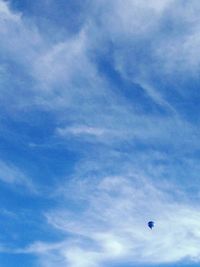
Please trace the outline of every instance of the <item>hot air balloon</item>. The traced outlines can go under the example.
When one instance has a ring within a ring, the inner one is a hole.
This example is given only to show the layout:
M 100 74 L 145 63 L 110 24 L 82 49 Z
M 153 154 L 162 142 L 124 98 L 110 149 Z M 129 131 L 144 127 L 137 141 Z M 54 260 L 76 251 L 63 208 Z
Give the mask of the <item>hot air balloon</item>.
M 153 221 L 149 221 L 148 224 L 148 226 L 151 230 L 154 226 L 154 222 Z

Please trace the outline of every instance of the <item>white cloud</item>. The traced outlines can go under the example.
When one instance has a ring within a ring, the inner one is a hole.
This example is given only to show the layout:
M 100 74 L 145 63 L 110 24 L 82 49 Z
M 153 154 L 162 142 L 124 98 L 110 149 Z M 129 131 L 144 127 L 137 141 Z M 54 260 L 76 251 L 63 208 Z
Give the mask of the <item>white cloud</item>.
M 63 244 L 62 242 L 60 243 L 46 243 L 38 241 L 32 244 L 31 245 L 24 249 L 17 249 L 13 252 L 18 253 L 28 253 L 41 254 L 46 253 L 57 250 L 61 248 L 62 248 Z
M 36 192 L 36 189 L 31 179 L 26 176 L 23 171 L 22 171 L 17 167 L 12 164 L 4 162 L 5 161 L 0 160 L 0 181 L 13 186 L 22 186 L 28 189 L 33 192 Z
M 57 43 L 48 43 L 36 27 L 22 18 L 20 14 L 12 12 L 6 3 L 0 1 L 1 28 L 0 26 L 1 49 L 9 58 L 22 65 L 32 82 L 31 88 L 24 86 L 23 92 L 30 90 L 31 94 L 22 94 L 19 102 L 34 109 L 36 104 L 56 112 L 57 137 L 75 136 L 101 140 L 110 147 L 96 148 L 87 152 L 88 161 L 84 159 L 81 166 L 77 166 L 78 172 L 74 174 L 76 181 L 75 185 L 66 189 L 62 183 L 62 207 L 71 198 L 76 201 L 75 207 L 80 204 L 80 208 L 73 211 L 66 209 L 53 210 L 47 214 L 48 223 L 67 236 L 64 242 L 53 243 L 37 242 L 17 253 L 35 253 L 39 255 L 42 266 L 98 267 L 110 262 L 162 263 L 176 262 L 185 258 L 200 261 L 199 247 L 200 227 L 199 220 L 200 210 L 191 204 L 176 200 L 163 189 L 167 183 L 161 181 L 158 187 L 147 174 L 149 172 L 158 180 L 163 177 L 161 164 L 156 163 L 164 156 L 156 153 L 147 155 L 145 150 L 140 154 L 134 146 L 138 140 L 143 144 L 173 147 L 177 154 L 180 147 L 182 152 L 195 147 L 199 148 L 198 128 L 179 117 L 165 95 L 165 89 L 161 85 L 155 86 L 155 77 L 159 79 L 167 75 L 166 83 L 178 68 L 181 74 L 187 72 L 198 73 L 199 67 L 199 22 L 197 18 L 198 9 L 183 9 L 179 1 L 128 1 L 96 1 L 91 11 L 91 16 L 80 32 Z M 114 87 L 98 70 L 94 55 L 103 53 L 112 42 L 111 64 L 125 82 L 139 83 L 148 96 L 165 110 L 166 115 L 153 115 L 145 111 L 137 111 L 137 99 L 130 101 L 122 99 L 117 95 Z M 6 184 L 32 186 L 24 173 L 14 166 L 0 161 L 0 180 Z M 165 20 L 169 19 L 177 32 L 181 29 L 181 23 L 176 27 L 179 17 L 188 30 L 178 34 L 168 33 L 162 29 L 166 27 Z M 156 227 L 150 232 L 146 224 L 149 219 L 156 220 Z M 128 147 L 127 152 L 119 155 L 115 150 L 125 150 L 124 146 Z M 2 66 L 0 75 L 5 77 L 6 66 Z M 1 102 L 10 105 L 10 94 L 7 100 Z M 8 87 L 2 83 L 2 90 Z M 179 190 L 175 186 L 174 195 Z M 196 1 L 192 1 L 195 5 L 199 6 Z M 146 174 L 145 179 L 140 173 Z M 112 174 L 118 172 L 118 177 Z
M 57 128 L 57 133 L 61 136 L 65 136 L 70 134 L 77 135 L 85 135 L 98 136 L 96 137 L 104 135 L 106 132 L 106 130 L 104 129 L 97 128 L 81 125 L 79 126 L 69 127 L 61 128 Z
M 151 32 L 157 30 L 159 23 L 164 11 L 170 6 L 173 1 L 174 0 L 154 1 L 151 0 L 147 2 L 142 0 L 142 1 L 135 0 L 135 1 L 128 0 L 126 1 L 119 0 L 115 1 L 109 1 L 109 3 L 106 1 L 97 1 L 98 5 L 102 8 L 102 13 L 103 17 L 99 18 L 103 26 L 105 33 L 109 34 L 111 39 L 117 42 L 119 41 L 122 43 L 125 41 L 130 40 L 134 37 L 139 38 L 146 35 L 151 34 Z M 125 40 L 121 39 L 122 36 L 124 36 Z
M 9 58 L 12 57 L 12 59 L 18 63 L 26 64 L 27 67 L 33 60 L 39 49 L 43 48 L 43 43 L 39 33 L 34 25 L 30 23 L 23 21 L 21 14 L 11 11 L 8 4 L 4 1 L 1 0 L 0 3 L 0 34 L 1 42 L 0 46 L 1 52 Z
M 2 21 L 6 21 L 10 20 L 11 21 L 18 22 L 20 17 L 19 14 L 15 14 L 12 12 L 10 10 L 6 2 L 4 1 L 0 1 L 0 9 L 1 19 Z M 1 30 L 3 30 L 2 28 Z
M 97 16 L 98 28 L 93 27 L 93 31 L 95 38 L 93 45 L 95 44 L 98 50 L 105 51 L 108 44 L 112 43 L 111 57 L 113 66 L 124 79 L 141 84 L 142 89 L 158 104 L 169 101 L 167 98 L 169 92 L 173 93 L 176 89 L 184 95 L 184 91 L 188 91 L 187 87 L 183 86 L 183 81 L 187 81 L 192 78 L 198 80 L 199 66 L 199 38 L 200 34 L 199 21 L 199 2 L 195 0 L 188 4 L 181 1 L 147 1 L 129 1 L 118 1 L 109 1 L 109 4 L 101 1 L 99 2 L 101 7 L 101 16 Z M 150 87 L 155 88 L 153 92 L 147 88 Z M 142 84 L 148 85 L 143 88 Z
M 61 266 L 80 267 L 106 266 L 110 263 L 120 262 L 127 263 L 145 263 L 160 264 L 180 261 L 186 259 L 197 262 L 200 258 L 199 248 L 200 226 L 199 220 L 200 210 L 183 202 L 179 202 L 165 192 L 160 190 L 157 186 L 144 177 L 138 177 L 133 175 L 124 177 L 107 177 L 93 183 L 89 180 L 82 184 L 81 192 L 78 185 L 71 195 L 76 195 L 76 201 L 81 205 L 85 203 L 82 207 L 80 212 L 64 209 L 53 211 L 47 215 L 48 221 L 53 226 L 62 231 L 64 235 L 69 235 L 65 242 L 52 245 L 43 243 L 39 249 L 30 250 L 30 252 L 39 253 L 44 266 L 51 266 L 47 257 L 41 254 L 47 252 L 48 256 L 57 258 L 58 262 L 62 262 Z M 154 230 L 148 229 L 147 222 L 152 219 L 156 222 Z
M 36 105 L 46 106 L 51 109 L 58 108 L 80 107 L 81 97 L 85 102 L 89 99 L 98 102 L 98 97 L 113 97 L 102 76 L 98 74 L 96 63 L 92 56 L 100 51 L 105 51 L 109 43 L 113 42 L 113 67 L 126 79 L 148 85 L 142 88 L 152 97 L 155 102 L 168 104 L 165 98 L 165 91 L 162 87 L 151 91 L 149 87 L 157 87 L 153 81 L 155 75 L 160 78 L 164 75 L 173 75 L 179 73 L 191 72 L 196 76 L 199 68 L 198 51 L 199 44 L 198 1 L 192 1 L 192 5 L 184 7 L 181 1 L 174 1 L 170 0 L 160 1 L 124 1 L 117 1 L 96 1 L 90 8 L 91 17 L 83 25 L 81 30 L 73 36 L 66 36 L 62 42 L 54 43 L 48 42 L 36 26 L 30 21 L 23 19 L 20 14 L 11 11 L 6 3 L 1 0 L 1 11 L 2 15 L 0 36 L 1 40 L 1 50 L 18 63 L 23 64 L 28 74 L 34 80 L 33 85 L 29 89 L 33 94 L 32 100 Z M 172 28 L 171 32 L 167 30 L 168 23 Z

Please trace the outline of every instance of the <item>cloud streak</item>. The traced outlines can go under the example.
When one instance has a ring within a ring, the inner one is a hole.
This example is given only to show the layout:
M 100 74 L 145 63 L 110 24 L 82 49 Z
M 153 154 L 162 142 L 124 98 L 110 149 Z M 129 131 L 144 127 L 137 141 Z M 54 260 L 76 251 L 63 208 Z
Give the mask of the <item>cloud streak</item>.
M 24 173 L 23 171 L 22 171 L 17 167 L 12 164 L 5 163 L 5 162 L 1 160 L 0 163 L 0 181 L 1 181 L 6 184 L 10 185 L 14 187 L 21 186 L 26 188 L 33 192 L 35 192 L 37 191 L 34 184 L 33 183 Z
M 70 193 L 76 196 L 76 202 L 82 201 L 86 203 L 78 214 L 75 211 L 59 210 L 47 214 L 48 222 L 65 234 L 71 236 L 59 248 L 54 251 L 55 256 L 62 262 L 64 267 L 67 263 L 69 267 L 85 266 L 109 266 L 109 262 L 120 262 L 125 264 L 130 263 L 134 264 L 141 263 L 161 264 L 180 261 L 185 259 L 198 261 L 200 256 L 198 248 L 199 244 L 200 226 L 198 218 L 200 213 L 199 209 L 191 206 L 186 203 L 177 201 L 167 193 L 160 190 L 156 185 L 151 183 L 148 178 L 134 175 L 123 177 L 104 177 L 94 185 L 88 180 L 81 183 L 81 190 L 76 189 L 80 188 L 80 184 L 75 185 L 76 190 Z M 148 229 L 147 224 L 149 219 L 154 219 L 156 223 L 156 227 L 152 231 Z M 43 266 L 48 266 L 48 262 Z
M 48 183 L 50 194 L 43 197 L 55 203 L 52 208 L 42 210 L 45 224 L 58 234 L 63 233 L 62 241 L 32 240 L 30 244 L 12 251 L 17 254 L 35 254 L 41 267 L 98 267 L 123 264 L 160 264 L 181 262 L 186 259 L 193 262 L 200 262 L 199 244 L 200 230 L 199 216 L 200 212 L 195 200 L 199 199 L 198 163 L 199 147 L 199 120 L 191 117 L 196 114 L 190 108 L 183 106 L 199 98 L 197 90 L 199 65 L 199 2 L 194 0 L 188 5 L 179 0 L 149 1 L 98 1 L 89 5 L 79 30 L 66 34 L 58 39 L 45 35 L 40 26 L 21 12 L 13 12 L 11 2 L 0 1 L 0 46 L 2 63 L 0 69 L 1 109 L 5 124 L 12 121 L 19 128 L 27 122 L 31 130 L 25 133 L 30 147 L 37 147 L 40 154 L 34 154 L 37 149 L 30 149 L 28 160 L 41 155 L 38 167 L 41 171 L 41 184 Z M 24 173 L 14 165 L 1 160 L 0 165 L 0 181 L 5 184 L 15 186 L 19 185 L 34 190 L 34 186 Z M 60 167 L 66 170 L 71 159 L 69 151 L 73 151 L 78 158 L 73 167 L 66 175 L 60 171 Z M 36 116 L 47 117 L 44 124 L 41 118 L 38 128 L 43 134 L 39 134 L 35 128 Z M 156 226 L 151 232 L 147 226 L 148 220 L 155 220 Z M 50 152 L 52 157 L 58 157 L 57 166 L 48 161 Z M 49 29 L 58 26 L 49 20 L 47 24 Z M 48 173 L 54 173 L 51 182 Z

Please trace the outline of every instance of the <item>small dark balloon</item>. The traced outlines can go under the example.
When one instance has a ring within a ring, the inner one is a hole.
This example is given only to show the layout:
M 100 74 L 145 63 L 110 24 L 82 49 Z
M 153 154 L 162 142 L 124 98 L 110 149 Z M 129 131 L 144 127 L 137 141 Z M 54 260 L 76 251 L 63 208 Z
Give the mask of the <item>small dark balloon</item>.
M 153 221 L 149 221 L 148 224 L 148 226 L 151 230 L 154 226 L 154 222 Z

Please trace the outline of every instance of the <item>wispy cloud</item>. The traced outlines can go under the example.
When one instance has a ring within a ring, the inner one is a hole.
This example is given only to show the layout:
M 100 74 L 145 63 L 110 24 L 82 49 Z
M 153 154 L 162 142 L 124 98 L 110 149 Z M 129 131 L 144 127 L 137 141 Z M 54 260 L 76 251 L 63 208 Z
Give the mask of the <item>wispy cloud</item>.
M 21 186 L 29 189 L 30 191 L 35 192 L 36 192 L 36 189 L 33 183 L 29 177 L 28 179 L 27 175 L 17 167 L 12 164 L 8 163 L 5 162 L 1 160 L 0 163 L 0 181 L 1 181 L 14 187 L 17 186 Z
M 126 263 L 168 263 L 185 259 L 198 260 L 200 256 L 198 248 L 200 231 L 200 225 L 198 219 L 200 210 L 183 202 L 181 203 L 165 192 L 160 190 L 156 185 L 151 183 L 149 179 L 133 175 L 128 177 L 106 177 L 97 182 L 91 184 L 90 180 L 81 183 L 81 190 L 76 189 L 80 188 L 78 184 L 75 191 L 71 192 L 72 196 L 75 193 L 77 202 L 81 201 L 87 203 L 81 208 L 81 212 L 72 211 L 64 209 L 53 211 L 47 215 L 49 223 L 60 230 L 65 234 L 72 236 L 65 241 L 56 248 L 53 254 L 62 262 L 64 267 L 67 263 L 70 267 L 83 266 L 106 266 L 112 261 L 116 261 Z M 156 225 L 152 232 L 147 226 L 147 222 L 152 219 L 156 221 Z M 47 262 L 44 266 L 48 266 L 48 259 Z
M 100 136 L 104 135 L 106 132 L 106 130 L 104 129 L 97 128 L 85 126 L 77 126 L 73 127 L 59 128 L 58 127 L 57 132 L 60 136 L 65 136 L 69 134 L 78 135 L 85 135 Z
M 42 267 L 102 267 L 111 264 L 153 264 L 174 263 L 185 259 L 200 262 L 199 248 L 200 224 L 198 219 L 200 212 L 195 200 L 199 199 L 199 175 L 198 158 L 200 145 L 199 140 L 199 119 L 190 119 L 197 114 L 185 106 L 189 101 L 198 99 L 199 69 L 199 44 L 200 40 L 199 13 L 200 6 L 198 1 L 193 0 L 188 4 L 182 1 L 164 0 L 95 1 L 87 6 L 87 15 L 77 31 L 68 34 L 61 32 L 62 38 L 55 38 L 40 29 L 40 24 L 18 12 L 12 10 L 12 1 L 0 1 L 0 46 L 2 63 L 0 67 L 1 115 L 6 122 L 11 121 L 21 129 L 25 120 L 30 127 L 24 134 L 28 137 L 29 148 L 39 148 L 25 151 L 30 156 L 27 160 L 41 156 L 37 166 L 41 171 L 41 184 L 49 183 L 51 199 L 54 204 L 48 210 L 41 208 L 45 218 L 43 223 L 51 227 L 52 231 L 63 235 L 62 241 L 50 242 L 49 238 L 38 241 L 33 238 L 29 245 L 8 251 L 19 254 L 36 254 Z M 14 187 L 21 186 L 33 191 L 35 187 L 28 175 L 15 165 L 1 160 L 0 165 L 0 182 Z M 71 159 L 67 149 L 74 152 L 78 159 L 74 164 L 71 172 L 63 173 Z M 147 226 L 148 220 L 155 220 L 157 226 L 151 231 Z M 47 117 L 39 122 L 38 128 L 43 134 L 39 135 L 35 128 L 35 119 Z M 49 152 L 54 160 L 58 156 L 59 165 L 49 164 Z M 56 27 L 50 18 L 47 23 L 49 29 Z M 45 153 L 39 150 L 46 145 L 49 150 Z M 51 182 L 48 173 L 54 173 Z M 52 147 L 53 142 L 62 145 Z M 46 206 L 39 199 L 41 207 Z

